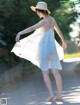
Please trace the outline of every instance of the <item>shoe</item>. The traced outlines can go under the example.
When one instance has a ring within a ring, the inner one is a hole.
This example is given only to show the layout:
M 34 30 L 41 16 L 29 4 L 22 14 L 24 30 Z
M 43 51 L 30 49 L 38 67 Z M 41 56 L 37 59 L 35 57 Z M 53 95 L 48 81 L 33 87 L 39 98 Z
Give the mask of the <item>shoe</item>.
M 49 101 L 54 99 L 54 96 L 49 96 L 48 99 L 45 100 Z

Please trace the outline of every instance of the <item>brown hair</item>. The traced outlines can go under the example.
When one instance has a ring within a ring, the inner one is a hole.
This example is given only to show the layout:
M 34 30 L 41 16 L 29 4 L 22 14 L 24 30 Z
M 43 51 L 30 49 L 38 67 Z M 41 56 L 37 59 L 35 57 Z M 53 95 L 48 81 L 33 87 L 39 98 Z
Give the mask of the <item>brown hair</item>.
M 43 10 L 39 9 L 36 8 L 36 13 L 38 11 L 44 14 L 48 15 L 48 11 L 47 10 Z

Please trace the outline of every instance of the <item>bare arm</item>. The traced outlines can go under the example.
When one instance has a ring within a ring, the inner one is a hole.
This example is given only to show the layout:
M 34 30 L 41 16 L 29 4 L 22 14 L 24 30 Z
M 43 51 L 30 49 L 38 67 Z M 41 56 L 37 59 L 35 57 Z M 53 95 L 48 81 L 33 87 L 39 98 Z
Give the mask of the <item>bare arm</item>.
M 36 24 L 32 26 L 27 28 L 20 32 L 21 35 L 24 34 L 28 33 L 35 30 L 39 28 L 45 24 L 45 22 L 46 21 L 42 20 L 40 21 Z
M 65 42 L 63 35 L 57 24 L 55 20 L 54 21 L 54 28 L 57 33 L 61 39 L 63 41 L 61 42 Z
M 67 45 L 63 36 L 63 35 L 56 22 L 54 18 L 54 28 L 57 33 L 61 39 L 62 41 L 62 46 L 64 49 L 67 48 Z
M 32 26 L 27 28 L 22 31 L 19 32 L 16 37 L 16 41 L 19 41 L 20 35 L 22 35 L 28 33 L 37 29 L 43 26 L 44 24 L 45 26 L 45 23 L 44 19 L 40 21 L 36 24 Z

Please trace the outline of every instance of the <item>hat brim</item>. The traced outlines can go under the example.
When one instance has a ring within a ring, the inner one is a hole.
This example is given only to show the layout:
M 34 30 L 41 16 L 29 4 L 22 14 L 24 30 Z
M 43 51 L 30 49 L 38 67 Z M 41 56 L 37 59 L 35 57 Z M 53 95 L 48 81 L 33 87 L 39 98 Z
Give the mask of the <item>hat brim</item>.
M 36 12 L 36 10 L 36 7 L 34 6 L 29 7 L 35 12 Z M 47 8 L 48 14 L 50 14 L 51 13 Z M 41 8 L 37 8 L 38 9 L 39 9 Z M 43 10 L 42 8 L 41 10 Z

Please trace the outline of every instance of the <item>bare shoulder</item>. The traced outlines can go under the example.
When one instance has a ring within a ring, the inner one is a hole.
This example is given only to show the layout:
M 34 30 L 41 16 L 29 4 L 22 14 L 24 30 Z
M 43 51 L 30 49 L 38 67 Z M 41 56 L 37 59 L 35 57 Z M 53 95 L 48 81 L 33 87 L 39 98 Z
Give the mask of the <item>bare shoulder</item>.
M 38 22 L 42 22 L 41 23 L 46 21 L 44 20 L 46 19 L 42 19 Z

